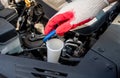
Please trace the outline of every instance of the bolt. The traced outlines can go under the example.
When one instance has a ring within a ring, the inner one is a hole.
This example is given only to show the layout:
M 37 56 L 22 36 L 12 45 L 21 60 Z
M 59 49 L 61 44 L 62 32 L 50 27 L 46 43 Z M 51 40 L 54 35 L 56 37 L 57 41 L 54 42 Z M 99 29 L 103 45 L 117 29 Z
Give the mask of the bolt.
M 33 33 L 31 33 L 31 38 L 34 38 L 35 36 L 35 34 Z

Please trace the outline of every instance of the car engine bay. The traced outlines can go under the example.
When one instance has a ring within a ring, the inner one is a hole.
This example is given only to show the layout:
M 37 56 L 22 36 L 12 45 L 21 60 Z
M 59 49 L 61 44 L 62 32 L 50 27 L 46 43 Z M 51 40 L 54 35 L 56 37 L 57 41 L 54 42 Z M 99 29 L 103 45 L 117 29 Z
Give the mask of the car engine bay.
M 44 65 L 47 64 L 47 52 L 46 43 L 41 42 L 44 38 L 45 37 L 44 32 L 44 28 L 46 24 L 52 15 L 54 15 L 57 11 L 52 8 L 46 4 L 41 0 L 37 0 L 39 1 L 32 1 L 30 5 L 28 5 L 23 1 L 17 4 L 11 1 L 10 3 L 12 7 L 12 9 L 4 8 L 6 9 L 1 9 L 0 14 L 0 51 L 1 55 L 15 56 L 16 57 L 25 58 L 39 61 L 46 62 L 42 64 Z M 64 37 L 61 37 L 56 35 L 51 38 L 57 38 L 63 41 L 64 43 L 64 47 L 61 52 L 61 54 L 59 60 L 59 64 L 64 66 L 60 69 L 63 70 L 65 69 L 62 69 L 70 66 L 70 68 L 80 65 L 82 60 L 86 57 L 86 53 L 87 55 L 89 54 L 88 52 L 95 44 L 109 27 L 113 21 L 120 12 L 120 5 L 119 3 L 115 3 L 112 7 L 105 12 L 101 11 L 96 17 L 97 21 L 93 22 L 90 26 L 84 28 L 71 31 L 67 32 Z M 46 72 L 44 73 L 48 75 L 47 76 L 43 75 L 35 74 L 37 73 L 31 73 L 36 77 L 16 77 L 19 78 L 67 78 L 68 75 L 65 73 L 58 72 L 46 70 L 39 69 L 35 68 L 35 70 L 43 72 Z M 50 14 L 49 16 L 49 11 L 44 8 L 48 7 L 51 13 L 52 10 L 51 16 Z M 72 76 L 68 78 L 80 78 L 78 77 L 73 77 Z M 54 75 L 58 75 L 62 77 L 60 77 L 54 76 Z M 5 13 L 11 13 L 6 15 L 5 14 Z M 52 75 L 48 76 L 50 75 L 48 74 L 54 74 Z M 100 51 L 102 51 L 101 48 Z M 98 58 L 93 58 L 96 59 Z

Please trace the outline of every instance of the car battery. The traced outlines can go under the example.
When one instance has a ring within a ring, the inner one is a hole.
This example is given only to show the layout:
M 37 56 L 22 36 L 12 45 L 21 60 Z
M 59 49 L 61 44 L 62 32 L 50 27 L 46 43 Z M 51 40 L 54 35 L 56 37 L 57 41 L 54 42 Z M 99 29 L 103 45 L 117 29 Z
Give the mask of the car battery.
M 21 44 L 20 46 L 20 41 L 17 33 L 13 25 L 6 21 L 5 19 L 1 18 L 0 19 L 0 53 L 3 54 L 7 54 L 18 53 L 22 51 Z

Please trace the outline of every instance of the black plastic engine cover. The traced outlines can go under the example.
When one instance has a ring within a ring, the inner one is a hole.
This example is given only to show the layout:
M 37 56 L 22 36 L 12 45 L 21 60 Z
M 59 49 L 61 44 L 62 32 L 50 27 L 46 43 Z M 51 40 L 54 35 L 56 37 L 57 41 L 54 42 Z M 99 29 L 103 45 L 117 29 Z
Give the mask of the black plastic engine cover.
M 113 63 L 102 56 L 91 50 L 91 51 L 88 52 L 88 53 L 85 57 L 81 62 L 82 63 L 78 63 L 80 64 L 76 66 L 71 67 L 73 66 L 67 66 L 59 64 L 55 64 L 41 61 L 35 60 L 24 58 L 15 57 L 3 55 L 0 55 L 0 73 L 6 77 L 9 78 L 44 78 L 48 77 L 55 78 L 117 78 L 116 73 L 117 73 L 116 68 L 116 67 Z
M 117 67 L 118 74 L 117 72 L 118 78 L 120 78 L 120 24 L 118 25 L 114 24 L 113 23 L 101 37 L 93 47 L 92 50 L 97 51 L 95 52 L 101 55 L 109 60 L 114 63 Z
M 4 19 L 2 18 L 0 18 L 0 43 L 2 43 L 6 42 L 17 35 L 15 28 L 15 27 Z

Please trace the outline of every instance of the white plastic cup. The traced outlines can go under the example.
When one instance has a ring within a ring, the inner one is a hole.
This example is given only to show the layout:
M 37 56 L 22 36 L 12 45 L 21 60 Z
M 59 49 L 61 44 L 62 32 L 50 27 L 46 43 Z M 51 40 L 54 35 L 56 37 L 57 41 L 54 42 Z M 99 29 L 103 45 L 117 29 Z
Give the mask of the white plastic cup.
M 57 38 L 49 40 L 46 42 L 47 50 L 47 62 L 56 63 L 58 63 L 59 58 L 61 53 L 61 51 L 64 46 L 64 42 L 59 39 L 55 39 Z

